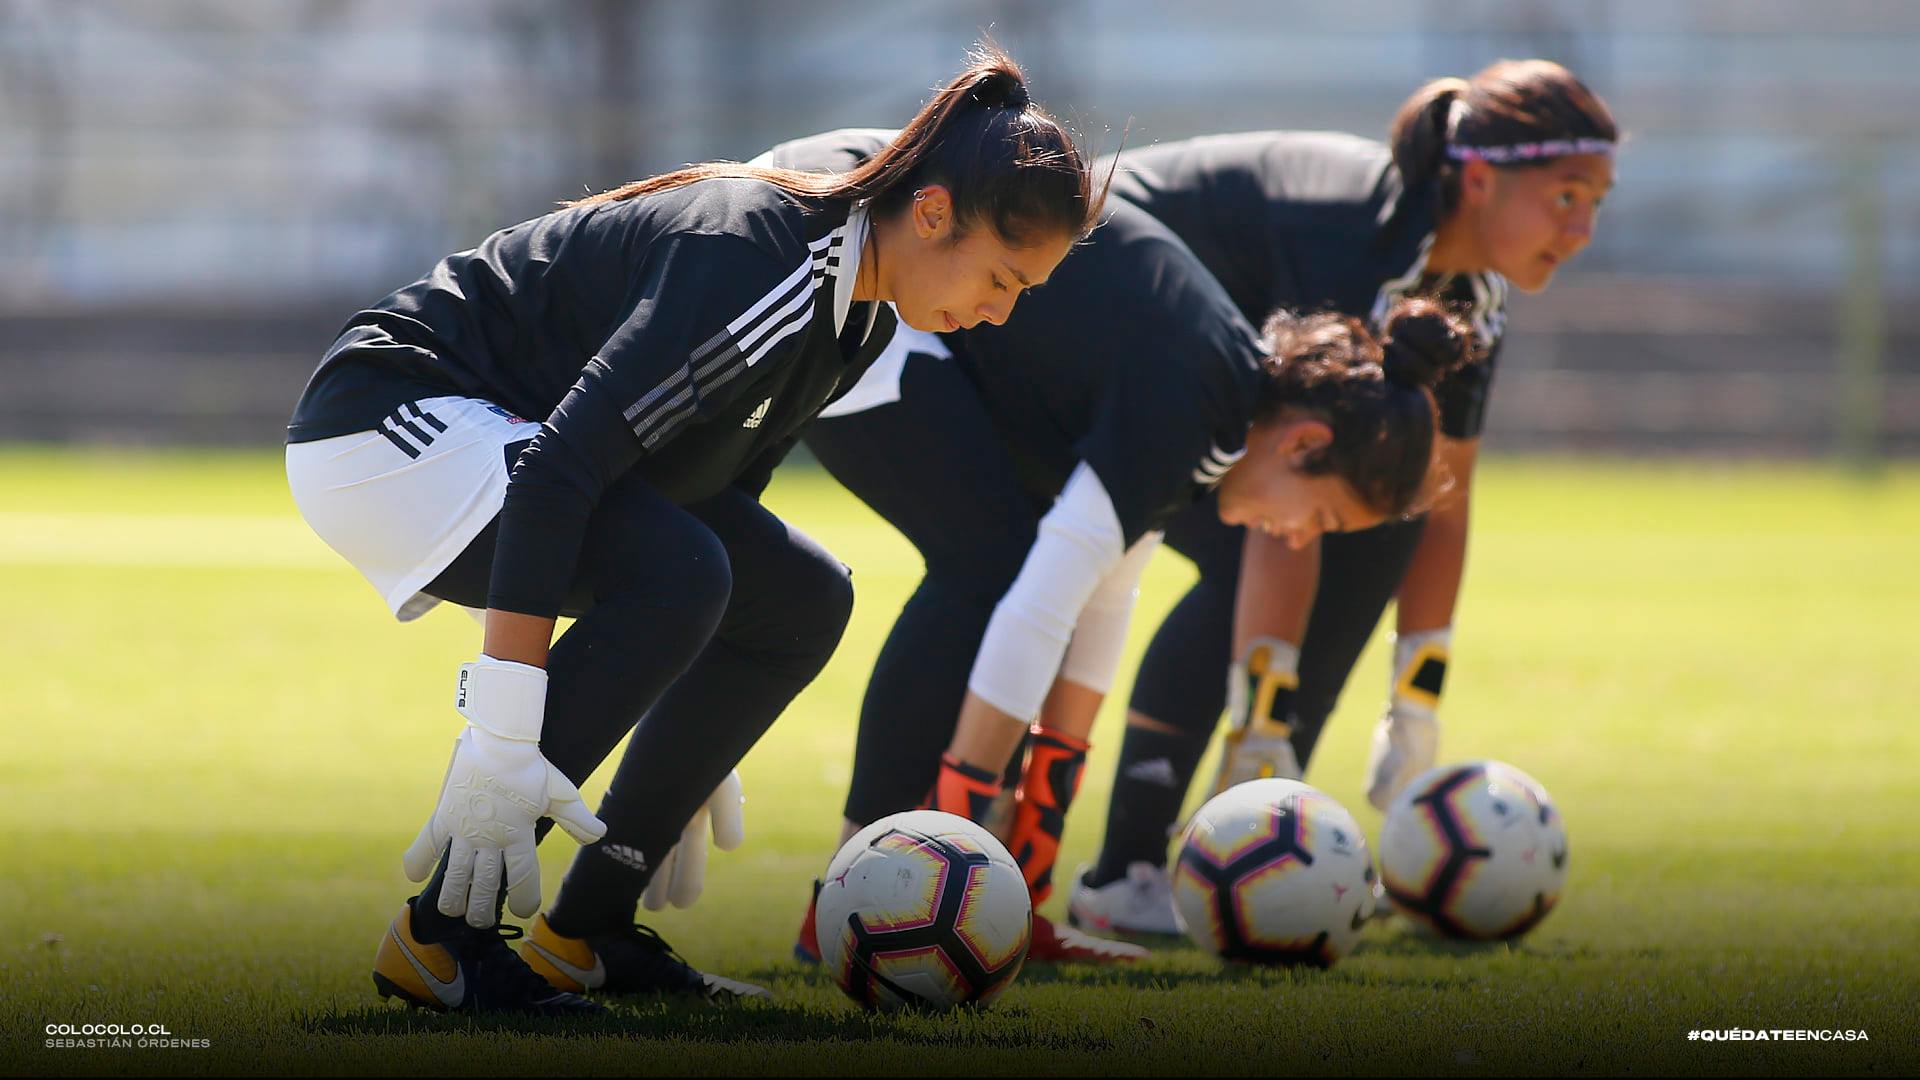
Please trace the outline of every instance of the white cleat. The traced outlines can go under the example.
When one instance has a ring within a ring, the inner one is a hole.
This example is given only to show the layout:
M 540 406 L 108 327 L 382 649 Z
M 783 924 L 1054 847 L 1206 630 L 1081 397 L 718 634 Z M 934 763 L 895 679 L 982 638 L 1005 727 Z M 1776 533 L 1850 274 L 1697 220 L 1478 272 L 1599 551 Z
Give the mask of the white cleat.
M 1166 869 L 1147 862 L 1134 862 L 1128 866 L 1127 876 L 1099 887 L 1092 887 L 1087 880 L 1091 867 L 1083 866 L 1076 872 L 1068 909 L 1068 922 L 1078 929 L 1099 934 L 1178 935 L 1182 932 L 1175 918 L 1170 877 Z

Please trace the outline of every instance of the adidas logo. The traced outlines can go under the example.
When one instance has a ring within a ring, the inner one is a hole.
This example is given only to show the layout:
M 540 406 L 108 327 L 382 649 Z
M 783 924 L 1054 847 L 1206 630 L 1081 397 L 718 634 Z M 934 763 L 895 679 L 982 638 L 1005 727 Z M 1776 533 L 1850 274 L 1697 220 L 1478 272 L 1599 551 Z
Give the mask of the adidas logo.
M 598 847 L 602 854 L 628 868 L 636 871 L 645 872 L 649 865 L 644 852 L 630 846 L 618 844 L 600 843 Z
M 763 423 L 772 399 L 768 398 L 762 401 L 742 424 L 742 428 L 751 429 L 758 428 Z
M 1177 786 L 1177 778 L 1170 759 L 1161 757 L 1139 762 L 1128 768 L 1124 774 L 1127 778 L 1155 784 L 1162 787 L 1173 788 Z

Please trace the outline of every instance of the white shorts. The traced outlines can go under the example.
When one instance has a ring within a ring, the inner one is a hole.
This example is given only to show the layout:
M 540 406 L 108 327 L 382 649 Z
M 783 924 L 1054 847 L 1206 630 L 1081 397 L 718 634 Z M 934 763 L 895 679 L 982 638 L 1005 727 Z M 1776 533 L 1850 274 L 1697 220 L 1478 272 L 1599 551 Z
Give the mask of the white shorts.
M 440 574 L 499 513 L 504 501 L 510 466 L 508 447 L 530 441 L 540 428 L 487 401 L 461 397 L 436 397 L 402 405 L 374 430 L 286 446 L 287 473 L 292 496 L 305 520 L 323 540 L 365 576 L 401 622 L 419 618 L 440 601 L 419 591 Z

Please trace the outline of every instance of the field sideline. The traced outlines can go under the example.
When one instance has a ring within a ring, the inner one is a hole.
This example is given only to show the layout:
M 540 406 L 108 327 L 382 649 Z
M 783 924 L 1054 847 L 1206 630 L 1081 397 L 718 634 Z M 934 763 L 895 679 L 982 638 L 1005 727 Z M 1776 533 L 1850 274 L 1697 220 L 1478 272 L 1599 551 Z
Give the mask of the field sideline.
M 380 1006 L 366 977 L 377 938 L 408 892 L 398 857 L 428 811 L 458 719 L 449 704 L 454 668 L 478 646 L 472 622 L 444 610 L 406 628 L 389 620 L 372 590 L 304 528 L 287 499 L 278 453 L 66 451 L 0 448 L 0 836 L 0 1073 L 818 1074 L 1495 1073 L 1910 1074 L 1920 1070 L 1920 782 L 1916 613 L 1920 608 L 1920 467 L 1900 467 L 1869 483 L 1811 467 L 1490 459 L 1476 479 L 1476 529 L 1447 702 L 1443 760 L 1494 755 L 1545 782 L 1568 819 L 1573 873 L 1564 905 L 1523 944 L 1480 949 L 1428 945 L 1397 923 L 1371 927 L 1355 954 L 1326 974 L 1228 970 L 1190 949 L 1170 947 L 1130 971 L 1030 968 L 994 1009 L 970 1016 L 887 1018 L 859 1014 L 823 976 L 786 959 L 811 879 L 832 852 L 864 676 L 920 566 L 903 541 L 819 471 L 785 470 L 766 501 L 854 567 L 858 607 L 836 659 L 745 763 L 748 844 L 714 857 L 701 904 L 650 920 L 697 966 L 773 985 L 778 1002 L 724 1011 L 639 1002 L 589 1034 L 425 1016 Z M 1375 638 L 1307 776 L 1378 832 L 1359 787 L 1367 734 L 1385 688 L 1383 640 Z M 1104 817 L 1121 700 L 1104 714 L 1061 866 L 1091 859 Z M 46 1024 L 160 1024 L 206 1049 L 46 1048 Z M 1163 553 L 1147 573 L 1117 699 L 1148 636 L 1193 575 L 1182 559 Z M 1865 1029 L 1868 1042 L 1688 1042 L 1695 1029 Z M 549 898 L 574 848 L 562 835 L 542 849 Z

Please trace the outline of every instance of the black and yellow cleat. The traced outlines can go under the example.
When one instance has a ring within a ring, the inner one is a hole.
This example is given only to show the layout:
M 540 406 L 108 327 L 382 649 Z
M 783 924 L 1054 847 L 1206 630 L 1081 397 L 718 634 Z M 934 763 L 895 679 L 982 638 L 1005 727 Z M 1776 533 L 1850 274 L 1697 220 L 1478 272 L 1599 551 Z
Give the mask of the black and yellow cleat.
M 557 990 L 533 971 L 506 943 L 523 936 L 519 928 L 507 925 L 478 931 L 463 923 L 446 938 L 429 944 L 413 936 L 412 907 L 408 904 L 390 926 L 377 950 L 372 979 L 382 998 L 397 997 L 412 1005 L 433 1010 L 563 1017 L 605 1015 L 605 1008 L 577 994 Z
M 572 993 L 636 994 L 663 993 L 694 995 L 714 1002 L 750 997 L 771 998 L 771 993 L 763 987 L 700 972 L 689 965 L 651 928 L 637 924 L 617 932 L 580 939 L 558 935 L 543 914 L 537 917 L 520 949 L 527 966 L 545 978 L 554 988 Z

